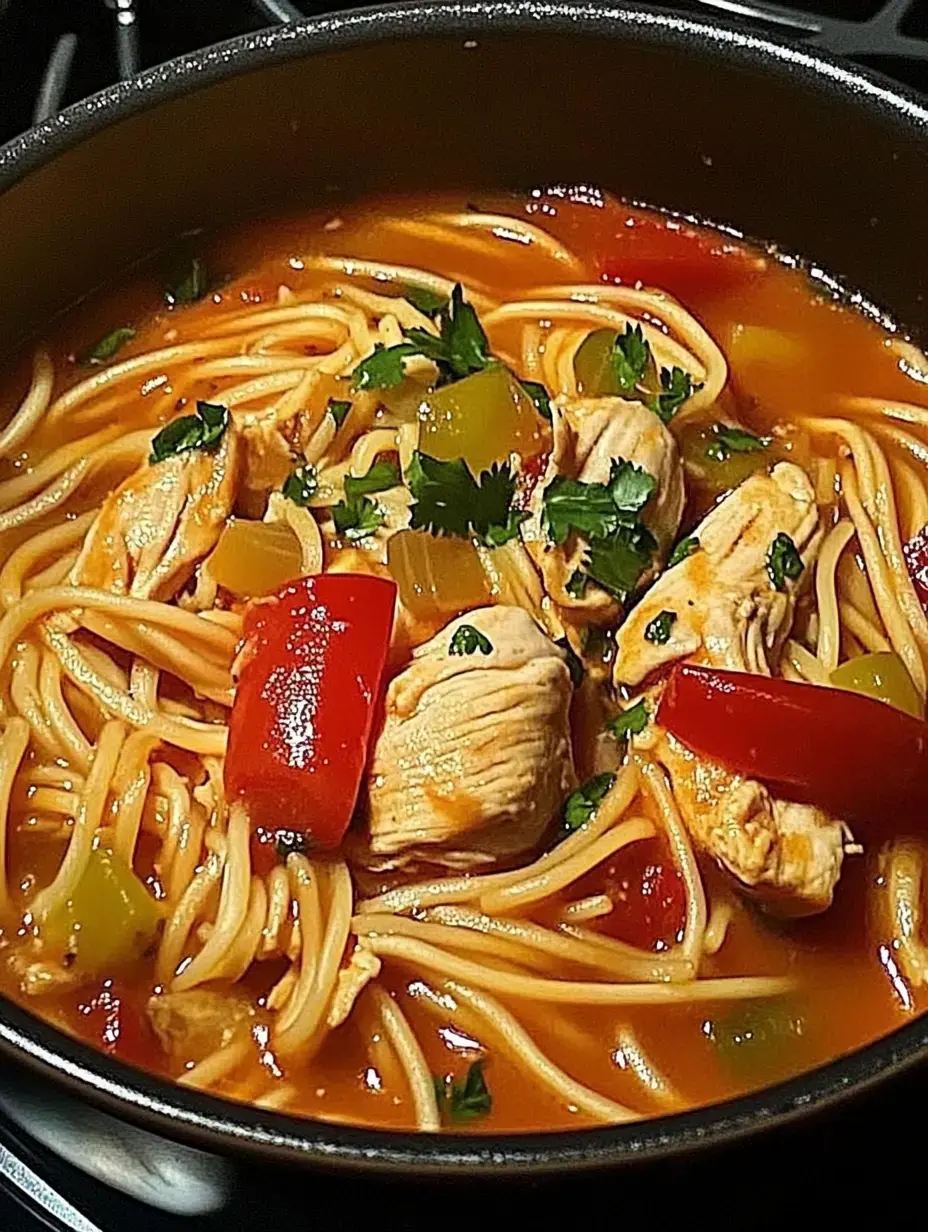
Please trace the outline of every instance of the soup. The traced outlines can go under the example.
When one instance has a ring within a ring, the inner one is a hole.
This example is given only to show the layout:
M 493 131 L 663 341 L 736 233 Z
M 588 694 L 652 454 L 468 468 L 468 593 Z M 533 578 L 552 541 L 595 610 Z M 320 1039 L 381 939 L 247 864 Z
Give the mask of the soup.
M 161 259 L 75 310 L 5 376 L 0 489 L 0 848 L 3 992 L 65 1031 L 178 1083 L 297 1114 L 378 1127 L 510 1132 L 616 1123 L 715 1102 L 801 1072 L 881 1036 L 922 1010 L 928 955 L 922 933 L 923 714 L 928 656 L 928 365 L 890 325 L 842 304 L 831 285 L 727 234 L 622 204 L 590 188 L 513 197 L 384 201 L 204 239 L 166 276 Z

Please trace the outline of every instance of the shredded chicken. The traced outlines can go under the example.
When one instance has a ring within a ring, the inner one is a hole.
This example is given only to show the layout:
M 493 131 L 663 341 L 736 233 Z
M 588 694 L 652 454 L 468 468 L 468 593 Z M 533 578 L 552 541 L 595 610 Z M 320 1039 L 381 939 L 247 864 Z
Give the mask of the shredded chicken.
M 572 688 L 564 656 L 523 609 L 501 605 L 472 611 L 457 619 L 415 652 L 412 663 L 391 682 L 386 699 L 386 721 L 374 751 L 369 777 L 371 851 L 378 855 L 443 844 L 500 857 L 520 854 L 534 847 L 575 782 L 568 719 Z M 449 653 L 455 634 L 467 625 L 478 631 L 490 643 L 490 652 Z
M 694 554 L 664 573 L 642 599 L 618 633 L 614 677 L 617 685 L 638 686 L 657 670 L 683 659 L 737 671 L 770 674 L 790 629 L 799 582 L 785 581 L 783 590 L 776 590 L 767 572 L 767 556 L 776 534 L 787 533 L 804 559 L 806 578 L 820 539 L 819 517 L 810 480 L 798 466 L 781 462 L 771 473 L 751 476 L 713 510 L 695 532 L 700 546 Z M 776 799 L 762 786 L 697 757 L 653 723 L 635 743 L 655 755 L 668 771 L 677 803 L 694 841 L 735 877 L 739 883 L 780 915 L 799 915 L 824 910 L 830 903 L 842 866 L 846 825 L 813 806 Z M 646 637 L 647 626 L 662 612 L 675 614 L 665 643 Z M 661 690 L 651 690 L 653 708 Z
M 213 550 L 233 506 L 239 479 L 241 450 L 237 430 L 230 423 L 216 451 L 190 450 L 141 469 L 129 477 L 107 498 L 86 537 L 70 577 L 73 584 L 106 589 L 144 599 L 171 600 L 190 577 L 198 563 Z
M 187 1061 L 199 1061 L 213 1052 L 229 1044 L 256 1011 L 243 994 L 205 989 L 193 989 L 151 996 L 147 1005 L 147 1013 L 153 1029 L 167 1055 Z
M 658 540 L 659 552 L 652 569 L 657 569 L 676 535 L 685 500 L 683 470 L 675 440 L 660 419 L 641 403 L 611 397 L 574 400 L 563 410 L 553 409 L 553 447 L 545 475 L 535 488 L 530 507 L 531 516 L 522 527 L 524 542 L 541 573 L 548 594 L 562 609 L 573 609 L 590 621 L 608 623 L 619 618 L 620 610 L 616 600 L 595 585 L 588 585 L 583 596 L 572 596 L 566 588 L 574 572 L 582 567 L 587 544 L 575 535 L 560 547 L 549 540 L 542 522 L 543 490 L 559 475 L 567 475 L 588 483 L 608 481 L 613 460 L 624 459 L 642 468 L 657 481 L 657 491 L 645 509 L 642 519 Z
M 379 975 L 382 965 L 380 958 L 364 945 L 357 943 L 348 964 L 339 971 L 335 990 L 328 1009 L 327 1020 L 328 1028 L 335 1029 L 347 1020 L 359 995 L 368 984 Z
M 33 959 L 25 951 L 14 951 L 8 960 L 10 969 L 17 979 L 23 996 L 34 997 L 59 992 L 77 982 L 76 975 L 57 962 Z

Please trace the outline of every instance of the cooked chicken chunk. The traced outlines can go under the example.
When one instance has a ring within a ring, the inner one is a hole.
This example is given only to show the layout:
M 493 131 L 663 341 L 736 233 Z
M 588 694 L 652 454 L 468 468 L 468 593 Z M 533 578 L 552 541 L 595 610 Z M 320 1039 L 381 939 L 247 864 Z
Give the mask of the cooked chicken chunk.
M 144 599 L 171 600 L 188 579 L 199 561 L 212 551 L 232 509 L 238 484 L 241 450 L 237 430 L 231 423 L 215 452 L 193 449 L 145 467 L 130 476 L 107 498 L 86 537 L 71 576 L 72 584 L 106 589 Z
M 189 990 L 152 996 L 147 1003 L 147 1013 L 153 1029 L 166 1053 L 178 1059 L 199 1061 L 214 1051 L 227 1045 L 254 1014 L 254 1009 L 247 999 L 240 995 L 205 989 Z
M 525 610 L 502 605 L 470 612 L 455 620 L 415 652 L 412 663 L 390 683 L 386 701 L 386 720 L 369 769 L 370 843 L 375 855 L 446 845 L 451 851 L 476 850 L 499 858 L 531 850 L 575 783 L 568 724 L 571 684 L 563 653 L 545 636 Z M 476 647 L 468 626 L 486 640 Z M 451 653 L 456 634 L 463 653 Z
M 382 964 L 380 958 L 364 945 L 357 943 L 348 964 L 339 971 L 335 990 L 327 1011 L 327 1025 L 332 1029 L 336 1028 L 347 1020 L 359 995 L 371 980 L 376 979 L 380 972 Z
M 804 471 L 791 463 L 781 463 L 770 473 L 751 476 L 707 516 L 696 532 L 700 547 L 693 555 L 666 572 L 643 598 L 618 633 L 614 678 L 618 685 L 637 686 L 658 669 L 682 658 L 730 670 L 768 674 L 791 627 L 797 583 L 785 579 L 783 591 L 775 588 L 767 572 L 767 555 L 777 534 L 788 534 L 807 565 L 814 559 L 819 539 L 819 518 L 812 487 Z M 827 908 L 841 871 L 845 826 L 819 809 L 773 798 L 763 786 L 700 759 L 653 723 L 639 739 L 667 769 L 682 816 L 695 842 L 771 908 L 783 915 L 801 915 Z M 647 639 L 644 631 L 662 611 L 675 614 L 666 643 Z
M 604 483 L 609 479 L 612 462 L 621 458 L 642 468 L 657 481 L 657 491 L 643 512 L 643 521 L 657 538 L 662 559 L 676 535 L 684 505 L 683 471 L 675 441 L 659 417 L 640 403 L 613 397 L 573 400 L 563 412 L 555 409 L 553 423 L 554 444 L 546 472 L 533 494 L 530 519 L 523 525 L 523 539 L 542 575 L 548 595 L 563 609 L 576 609 L 591 621 L 612 621 L 620 615 L 617 602 L 603 590 L 590 584 L 582 596 L 572 596 L 565 587 L 576 570 L 582 566 L 587 544 L 574 535 L 561 547 L 550 542 L 543 526 L 542 507 L 544 489 L 559 475 L 567 475 L 587 483 Z
M 709 513 L 695 532 L 700 548 L 682 562 L 667 570 L 643 597 L 618 632 L 614 676 L 616 685 L 637 686 L 656 670 L 682 658 L 723 668 L 768 674 L 792 623 L 796 584 L 786 579 L 783 591 L 775 589 L 767 572 L 767 557 L 775 537 L 781 533 L 788 535 L 807 564 L 814 558 L 820 533 L 819 518 L 811 483 L 805 473 L 792 463 L 779 463 L 771 473 L 751 476 Z M 674 613 L 668 640 L 662 643 L 645 637 L 648 625 L 662 612 Z

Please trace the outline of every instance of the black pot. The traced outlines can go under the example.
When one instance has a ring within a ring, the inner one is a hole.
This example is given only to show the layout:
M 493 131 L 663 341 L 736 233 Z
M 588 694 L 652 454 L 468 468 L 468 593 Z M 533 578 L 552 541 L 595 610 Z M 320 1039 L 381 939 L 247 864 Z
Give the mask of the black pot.
M 546 182 L 592 182 L 622 196 L 719 222 L 805 255 L 919 335 L 928 336 L 928 248 L 923 241 L 924 202 L 928 199 L 928 114 L 915 97 L 834 62 L 716 25 L 594 3 L 431 3 L 424 1 L 281 27 L 185 57 L 97 95 L 0 150 L 0 336 L 10 346 L 120 267 L 191 229 L 376 193 L 442 188 L 524 188 Z M 918 1020 L 851 1056 L 758 1095 L 676 1116 L 616 1128 L 503 1137 L 425 1136 L 346 1128 L 253 1109 L 177 1087 L 108 1059 L 0 998 L 0 1046 L 5 1054 L 118 1116 L 223 1153 L 244 1150 L 281 1160 L 403 1174 L 443 1171 L 539 1173 L 587 1168 L 681 1153 L 823 1111 L 914 1064 L 928 1053 L 928 1026 Z

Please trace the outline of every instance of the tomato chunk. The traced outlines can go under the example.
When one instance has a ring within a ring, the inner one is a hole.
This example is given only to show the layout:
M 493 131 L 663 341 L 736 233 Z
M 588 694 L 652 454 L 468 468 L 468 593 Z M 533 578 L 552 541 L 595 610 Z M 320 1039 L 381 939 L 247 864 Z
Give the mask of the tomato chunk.
M 634 843 L 622 849 L 612 858 L 586 876 L 572 894 L 572 898 L 606 893 L 613 901 L 613 910 L 596 922 L 597 929 L 627 943 L 649 950 L 667 950 L 682 937 L 685 920 L 686 898 L 683 880 L 662 840 L 656 837 Z
M 231 718 L 224 780 L 228 796 L 245 800 L 253 826 L 273 831 L 285 829 L 306 833 L 323 848 L 337 845 L 348 826 L 356 802 L 378 707 L 392 627 L 397 586 L 390 580 L 369 575 L 331 574 L 305 578 L 284 588 L 270 600 L 253 603 L 246 611 L 241 672 Z

